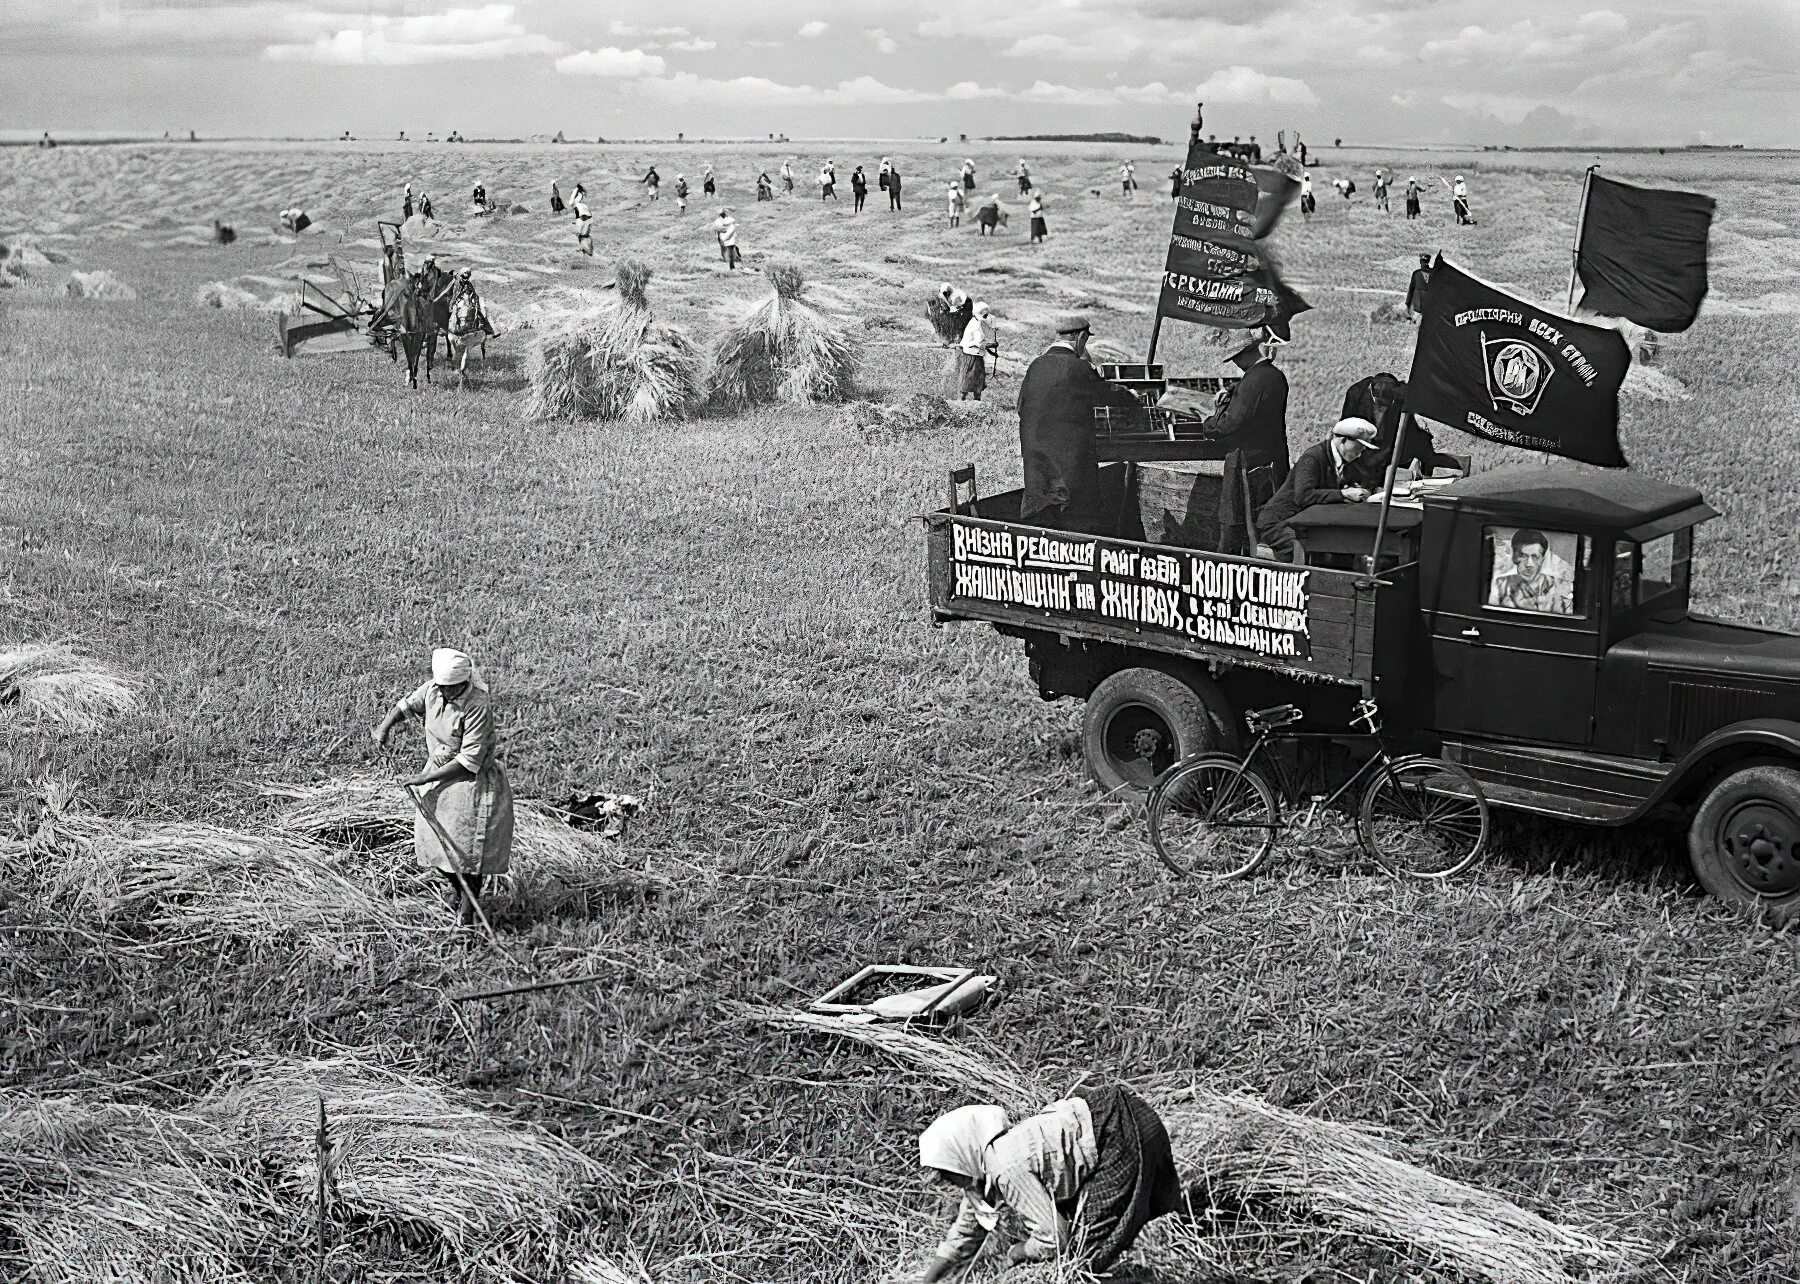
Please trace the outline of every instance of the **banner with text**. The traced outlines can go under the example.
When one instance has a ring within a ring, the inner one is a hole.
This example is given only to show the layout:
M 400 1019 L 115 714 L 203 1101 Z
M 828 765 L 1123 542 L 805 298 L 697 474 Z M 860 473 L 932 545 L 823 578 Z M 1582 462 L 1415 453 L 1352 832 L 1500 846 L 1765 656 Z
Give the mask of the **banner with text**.
M 1248 328 L 1283 320 L 1310 307 L 1282 282 L 1259 239 L 1271 230 L 1293 187 L 1292 181 L 1270 171 L 1280 191 L 1261 192 L 1258 173 L 1244 160 L 1210 151 L 1203 143 L 1192 146 L 1184 166 L 1159 303 L 1161 317 L 1223 327 Z
M 1149 550 L 1128 543 L 1074 534 L 1018 532 L 953 519 L 951 597 L 1028 608 L 1070 618 L 1157 631 L 1203 643 L 1278 658 L 1311 659 L 1308 569 L 1236 561 L 1192 550 L 1173 548 Z

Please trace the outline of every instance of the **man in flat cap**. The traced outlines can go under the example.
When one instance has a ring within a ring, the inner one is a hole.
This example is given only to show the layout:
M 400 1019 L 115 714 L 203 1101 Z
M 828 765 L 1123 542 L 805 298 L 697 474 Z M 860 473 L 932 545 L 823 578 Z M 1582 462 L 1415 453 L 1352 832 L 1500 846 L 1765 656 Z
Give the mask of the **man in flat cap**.
M 1379 435 L 1375 424 L 1360 418 L 1344 418 L 1335 425 L 1327 439 L 1302 453 L 1281 487 L 1256 516 L 1257 537 L 1282 561 L 1293 561 L 1297 546 L 1296 538 L 1288 522 L 1303 509 L 1316 504 L 1362 502 L 1371 492 L 1354 480 L 1354 465 Z
M 1094 412 L 1100 405 L 1124 410 L 1141 408 L 1133 394 L 1106 382 L 1085 357 L 1091 328 L 1086 316 L 1068 313 L 1057 318 L 1055 342 L 1028 367 L 1019 393 L 1020 439 L 1024 478 L 1021 519 L 1026 524 L 1104 535 L 1107 520 L 1101 506 Z
M 1290 458 L 1285 419 L 1289 385 L 1284 373 L 1273 364 L 1274 349 L 1289 340 L 1285 321 L 1250 332 L 1247 339 L 1229 353 L 1225 360 L 1243 370 L 1243 377 L 1228 401 L 1202 424 L 1228 448 L 1242 450 L 1245 469 L 1270 465 L 1278 488 L 1289 474 Z

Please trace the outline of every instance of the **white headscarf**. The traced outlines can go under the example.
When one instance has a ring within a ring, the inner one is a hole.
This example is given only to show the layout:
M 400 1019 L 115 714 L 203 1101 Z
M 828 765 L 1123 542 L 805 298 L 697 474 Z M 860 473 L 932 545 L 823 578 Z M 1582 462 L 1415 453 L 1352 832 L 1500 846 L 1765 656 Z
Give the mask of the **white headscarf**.
M 965 1176 L 980 1184 L 984 1183 L 983 1153 L 988 1145 L 1008 1129 L 1008 1117 L 1004 1108 L 994 1105 L 960 1107 L 938 1118 L 919 1136 L 920 1165 Z
M 435 684 L 447 687 L 459 685 L 466 682 L 482 685 L 479 676 L 470 656 L 459 650 L 451 648 L 436 648 L 432 653 L 431 661 L 432 679 Z

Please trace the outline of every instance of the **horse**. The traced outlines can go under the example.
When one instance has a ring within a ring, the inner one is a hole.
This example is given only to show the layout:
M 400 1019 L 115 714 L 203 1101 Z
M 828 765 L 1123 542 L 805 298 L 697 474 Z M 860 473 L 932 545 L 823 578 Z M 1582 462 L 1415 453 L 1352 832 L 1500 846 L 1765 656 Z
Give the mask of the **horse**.
M 445 332 L 446 338 L 447 360 L 455 365 L 459 378 L 459 388 L 466 386 L 466 365 L 471 347 L 478 348 L 484 368 L 486 335 L 477 296 L 471 288 L 458 293 L 450 308 Z
M 455 277 L 439 272 L 434 282 L 426 280 L 422 272 L 419 277 L 420 283 L 420 300 L 424 315 L 427 382 L 434 366 L 439 335 L 448 333 L 450 321 L 450 308 L 449 297 L 455 286 Z M 445 344 L 447 361 L 449 359 L 450 345 L 446 336 Z
M 425 286 L 420 273 L 396 277 L 385 286 L 382 305 L 369 321 L 370 334 L 379 335 L 384 328 L 388 333 L 387 344 L 391 359 L 397 361 L 401 352 L 405 353 L 410 388 L 417 389 L 419 357 L 427 338 L 429 327 L 429 309 L 424 301 Z M 426 376 L 430 382 L 430 363 L 428 357 Z

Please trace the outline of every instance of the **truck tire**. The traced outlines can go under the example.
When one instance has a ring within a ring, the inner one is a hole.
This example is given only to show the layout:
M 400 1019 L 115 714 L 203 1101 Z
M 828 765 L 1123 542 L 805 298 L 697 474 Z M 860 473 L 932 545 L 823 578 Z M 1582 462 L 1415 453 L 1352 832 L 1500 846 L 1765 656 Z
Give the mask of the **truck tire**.
M 1714 897 L 1739 906 L 1766 911 L 1778 923 L 1800 914 L 1800 770 L 1783 765 L 1757 765 L 1735 771 L 1715 785 L 1695 814 L 1688 832 L 1689 857 L 1699 881 Z
M 1231 745 L 1229 710 L 1222 694 L 1203 676 L 1199 688 L 1160 670 L 1135 666 L 1112 673 L 1095 688 L 1086 703 L 1081 732 L 1082 749 L 1091 777 L 1107 795 L 1142 801 L 1155 779 L 1177 761 L 1199 753 L 1227 750 Z

